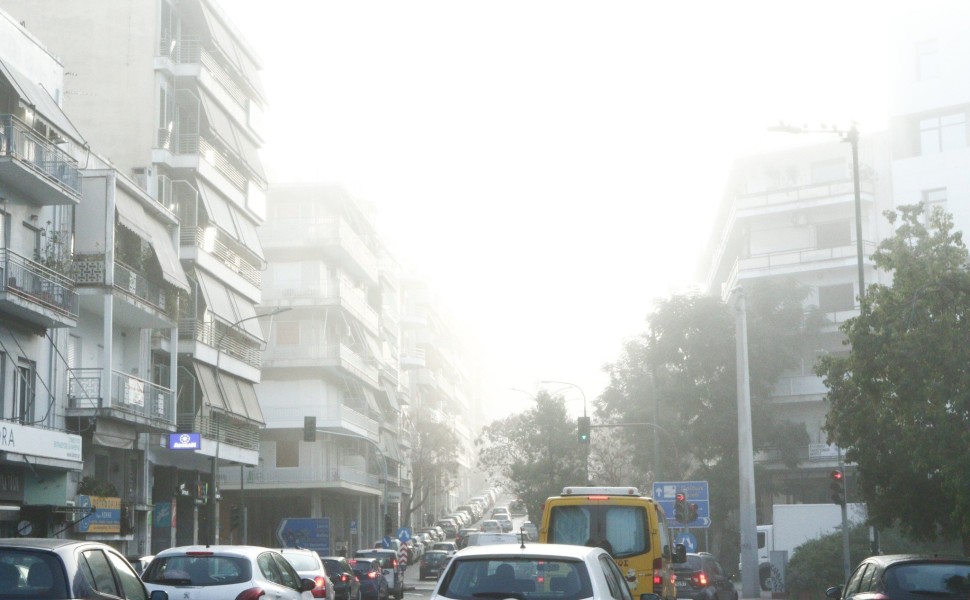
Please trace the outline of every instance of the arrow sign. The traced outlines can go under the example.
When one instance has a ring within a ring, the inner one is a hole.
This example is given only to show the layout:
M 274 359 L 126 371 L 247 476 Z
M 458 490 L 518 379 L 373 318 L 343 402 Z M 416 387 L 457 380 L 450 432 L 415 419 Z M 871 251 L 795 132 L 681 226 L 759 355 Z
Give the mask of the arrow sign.
M 694 553 L 698 547 L 696 538 L 691 532 L 681 532 L 675 539 L 676 543 L 683 544 L 688 552 Z
M 283 518 L 275 534 L 282 547 L 297 547 L 317 551 L 318 554 L 325 556 L 330 554 L 330 529 L 329 518 Z
M 653 488 L 653 497 L 657 503 L 661 505 L 667 518 L 669 526 L 677 528 L 687 527 L 692 528 L 707 528 L 711 525 L 708 481 L 683 481 L 681 482 L 655 482 Z M 697 504 L 697 518 L 686 524 L 677 522 L 675 518 L 675 498 L 678 493 L 684 494 L 688 504 Z

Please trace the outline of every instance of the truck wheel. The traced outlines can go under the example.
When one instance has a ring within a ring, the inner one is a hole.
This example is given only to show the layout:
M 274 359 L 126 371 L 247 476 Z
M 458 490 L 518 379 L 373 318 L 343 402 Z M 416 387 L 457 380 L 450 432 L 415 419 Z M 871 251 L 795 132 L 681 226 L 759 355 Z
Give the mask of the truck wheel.
M 760 565 L 759 570 L 759 578 L 761 589 L 764 591 L 770 591 L 772 587 L 772 571 L 770 563 L 765 563 Z

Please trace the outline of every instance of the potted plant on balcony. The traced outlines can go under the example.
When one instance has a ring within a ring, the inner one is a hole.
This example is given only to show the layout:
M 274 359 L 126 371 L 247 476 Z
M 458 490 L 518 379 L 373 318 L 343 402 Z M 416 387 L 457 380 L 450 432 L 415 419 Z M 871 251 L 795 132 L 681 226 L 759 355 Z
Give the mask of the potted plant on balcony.
M 34 261 L 45 267 L 63 275 L 70 275 L 73 263 L 73 257 L 70 245 L 70 237 L 69 232 L 54 229 L 51 221 L 47 221 L 46 227 L 39 232 L 44 239 L 41 248 L 34 251 Z
M 80 482 L 78 486 L 77 495 L 83 495 L 101 497 L 119 497 L 118 491 L 114 484 L 108 481 L 98 479 L 92 476 L 85 476 Z

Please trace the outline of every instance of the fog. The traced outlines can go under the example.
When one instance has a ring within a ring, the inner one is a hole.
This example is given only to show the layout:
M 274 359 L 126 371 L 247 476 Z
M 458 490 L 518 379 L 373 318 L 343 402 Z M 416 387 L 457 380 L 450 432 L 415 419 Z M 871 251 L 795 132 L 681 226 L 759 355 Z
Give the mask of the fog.
M 863 132 L 886 128 L 889 16 L 885 2 L 386 2 L 311 2 L 300 0 L 222 0 L 224 10 L 263 59 L 263 80 L 269 100 L 268 137 L 262 155 L 271 182 L 316 181 L 335 183 L 378 206 L 380 228 L 402 261 L 427 278 L 447 309 L 477 334 L 485 355 L 480 368 L 496 406 L 512 407 L 538 389 L 542 380 L 568 381 L 580 387 L 591 402 L 608 382 L 600 367 L 618 356 L 624 339 L 643 331 L 653 299 L 696 286 L 705 244 L 733 157 L 794 142 L 765 130 L 780 120 L 808 125 L 857 123 Z

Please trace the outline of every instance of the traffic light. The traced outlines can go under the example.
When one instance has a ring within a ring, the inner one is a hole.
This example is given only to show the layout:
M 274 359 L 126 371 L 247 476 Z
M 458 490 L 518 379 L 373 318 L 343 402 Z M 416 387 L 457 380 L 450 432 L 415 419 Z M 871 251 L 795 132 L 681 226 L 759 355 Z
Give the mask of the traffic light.
M 830 474 L 830 484 L 831 498 L 834 503 L 841 506 L 845 506 L 845 488 L 844 475 L 841 470 L 833 470 Z
M 242 522 L 242 509 L 239 505 L 231 507 L 230 518 L 230 529 L 237 529 L 241 526 Z
M 675 520 L 680 523 L 685 523 L 689 522 L 688 517 L 688 508 L 686 500 L 686 496 L 683 492 L 678 492 L 675 497 L 675 507 L 674 505 Z
M 578 417 L 578 439 L 579 443 L 587 444 L 590 443 L 590 418 L 586 416 Z
M 304 416 L 304 430 L 303 441 L 308 442 L 316 442 L 316 416 Z
M 698 519 L 698 505 L 695 503 L 690 503 L 688 507 L 687 516 L 687 523 L 691 523 Z

